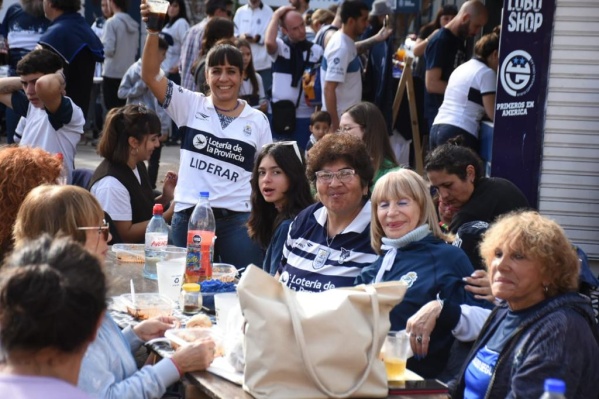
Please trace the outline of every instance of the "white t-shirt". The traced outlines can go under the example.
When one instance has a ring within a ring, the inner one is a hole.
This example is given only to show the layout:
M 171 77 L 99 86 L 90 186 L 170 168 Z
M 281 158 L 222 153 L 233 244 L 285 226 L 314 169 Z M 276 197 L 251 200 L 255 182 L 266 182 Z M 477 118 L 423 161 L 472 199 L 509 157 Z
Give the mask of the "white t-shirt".
M 112 176 L 107 176 L 97 181 L 91 188 L 90 191 L 97 199 L 105 212 L 109 214 L 114 221 L 132 221 L 132 211 L 130 195 L 126 188 L 119 180 Z M 141 180 L 138 169 L 136 168 L 132 171 L 141 185 Z
M 235 28 L 234 33 L 237 38 L 242 34 L 249 34 L 253 36 L 260 35 L 259 43 L 250 43 L 252 54 L 252 58 L 255 70 L 260 71 L 271 67 L 271 60 L 264 44 L 264 40 L 267 27 L 272 17 L 273 13 L 272 8 L 262 2 L 260 6 L 254 9 L 250 8 L 247 4 L 238 8 L 235 14 L 234 19 Z
M 25 120 L 17 127 L 16 132 L 20 137 L 19 145 L 40 148 L 52 154 L 62 153 L 64 166 L 68 172 L 68 183 L 72 182 L 72 173 L 74 169 L 74 162 L 78 143 L 83 133 L 83 128 L 85 121 L 82 111 L 69 97 L 64 97 L 59 108 L 54 114 L 50 114 L 46 109 L 37 108 L 29 103 L 23 91 L 13 93 L 12 100 L 13 110 Z
M 326 105 L 324 88 L 326 81 L 337 82 L 339 83 L 336 89 L 337 105 L 337 113 L 339 117 L 345 110 L 361 101 L 362 89 L 361 68 L 361 64 L 355 43 L 351 38 L 340 30 L 333 34 L 326 47 L 322 61 L 321 68 L 321 77 L 323 110 L 327 110 Z
M 171 36 L 173 40 L 173 44 L 169 45 L 165 60 L 162 62 L 161 67 L 166 73 L 169 73 L 170 69 L 179 65 L 179 61 L 181 53 L 182 44 L 186 34 L 190 27 L 188 22 L 182 18 L 178 18 L 172 26 L 163 28 L 162 32 Z
M 483 117 L 485 112 L 482 100 L 484 95 L 493 94 L 496 92 L 497 82 L 497 76 L 495 72 L 481 61 L 476 59 L 473 59 L 461 65 L 453 71 L 449 79 L 445 93 L 443 102 L 434 121 L 433 125 L 447 124 L 461 128 L 478 138 L 478 133 L 480 125 L 480 121 Z
M 262 79 L 260 75 L 256 73 L 256 77 L 258 84 L 258 88 L 259 104 L 253 107 L 258 109 L 261 103 L 262 104 L 266 101 L 266 97 L 263 83 Z M 239 96 L 251 95 L 253 92 L 253 87 L 250 78 L 243 80 L 240 87 Z
M 169 81 L 165 100 L 163 105 L 169 115 L 178 126 L 183 138 L 180 153 L 180 166 L 174 199 L 176 203 L 175 211 L 179 211 L 195 206 L 199 198 L 199 191 L 209 191 L 211 206 L 241 212 L 251 211 L 250 199 L 251 191 L 250 180 L 255 159 L 263 146 L 272 142 L 272 136 L 268 120 L 263 113 L 254 109 L 242 100 L 243 111 L 223 130 L 211 98 L 199 93 L 189 91 Z

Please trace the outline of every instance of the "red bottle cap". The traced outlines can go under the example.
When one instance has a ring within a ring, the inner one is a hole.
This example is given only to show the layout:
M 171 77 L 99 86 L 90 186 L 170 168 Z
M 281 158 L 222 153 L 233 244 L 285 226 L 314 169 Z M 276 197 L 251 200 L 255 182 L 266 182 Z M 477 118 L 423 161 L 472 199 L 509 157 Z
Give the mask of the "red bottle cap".
M 155 204 L 153 207 L 153 215 L 162 215 L 163 213 L 163 205 L 161 204 Z

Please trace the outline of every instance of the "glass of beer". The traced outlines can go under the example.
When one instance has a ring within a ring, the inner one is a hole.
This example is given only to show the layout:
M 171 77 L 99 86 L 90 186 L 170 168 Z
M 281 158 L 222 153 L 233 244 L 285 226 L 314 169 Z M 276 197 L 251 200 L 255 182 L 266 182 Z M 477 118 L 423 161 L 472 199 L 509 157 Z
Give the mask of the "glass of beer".
M 145 4 L 146 3 L 149 9 L 148 19 L 146 23 L 147 29 L 154 31 L 161 31 L 163 27 L 166 16 L 167 11 L 169 4 L 169 2 L 165 0 L 146 0 Z
M 410 346 L 409 337 L 404 331 L 390 331 L 385 340 L 382 352 L 383 352 L 383 358 L 387 374 L 388 381 L 404 381 L 405 377 L 406 363 Z

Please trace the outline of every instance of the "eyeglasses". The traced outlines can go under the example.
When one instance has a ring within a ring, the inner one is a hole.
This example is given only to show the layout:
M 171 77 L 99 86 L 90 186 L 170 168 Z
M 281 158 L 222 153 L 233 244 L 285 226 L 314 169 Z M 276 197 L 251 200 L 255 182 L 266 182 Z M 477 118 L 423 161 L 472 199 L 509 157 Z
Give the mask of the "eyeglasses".
M 347 133 L 352 130 L 356 128 L 360 128 L 363 126 L 359 125 L 355 125 L 351 126 L 347 125 L 346 126 L 340 127 L 335 131 L 338 133 Z
M 95 227 L 77 227 L 77 230 L 83 231 L 90 230 L 97 230 L 99 235 L 102 234 L 105 241 L 108 242 L 109 238 L 110 231 L 109 230 L 109 223 L 104 220 L 103 219 L 103 223 L 101 226 Z
M 278 141 L 273 143 L 264 145 L 263 148 L 268 146 L 285 145 L 292 146 L 296 155 L 300 162 L 300 163 L 304 163 L 298 146 L 296 141 Z
M 322 183 L 328 184 L 332 182 L 335 177 L 341 182 L 346 183 L 350 182 L 355 174 L 355 170 L 351 169 L 342 169 L 336 172 L 322 171 L 318 171 L 315 173 L 317 180 Z
M 276 143 L 282 145 L 287 145 L 292 146 L 296 155 L 300 162 L 301 163 L 303 163 L 302 157 L 298 146 L 296 141 L 283 141 Z

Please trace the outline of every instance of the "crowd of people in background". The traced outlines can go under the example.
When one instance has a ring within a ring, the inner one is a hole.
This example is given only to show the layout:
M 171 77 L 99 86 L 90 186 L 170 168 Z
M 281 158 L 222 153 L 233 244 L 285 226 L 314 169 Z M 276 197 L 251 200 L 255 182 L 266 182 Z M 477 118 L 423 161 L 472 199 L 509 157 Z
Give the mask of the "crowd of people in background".
M 121 331 L 106 310 L 106 283 L 102 270 L 109 244 L 142 242 L 155 202 L 163 205 L 173 245 L 187 246 L 189 220 L 202 191 L 208 191 L 217 229 L 213 259 L 241 268 L 253 263 L 293 290 L 316 291 L 401 279 L 410 287 L 402 302 L 390 312 L 392 330 L 407 329 L 414 356 L 407 367 L 425 377 L 452 383 L 453 397 L 540 397 L 545 377 L 566 380 L 569 398 L 590 398 L 599 375 L 598 305 L 588 299 L 599 287 L 559 225 L 538 214 L 518 187 L 506 179 L 486 176 L 478 152 L 478 134 L 482 118 L 493 120 L 500 38 L 500 30 L 491 28 L 473 46 L 473 58 L 468 61 L 466 41 L 479 35 L 489 16 L 481 0 L 468 0 L 460 7 L 442 5 L 433 21 L 421 28 L 414 44 L 416 96 L 425 137 L 430 137 L 421 177 L 390 139 L 403 124 L 391 126 L 390 101 L 382 90 L 399 82 L 390 75 L 395 33 L 385 17 L 394 13 L 384 0 L 375 0 L 371 7 L 360 0 L 347 0 L 329 9 L 312 9 L 308 0 L 294 0 L 274 10 L 262 0 L 251 0 L 234 10 L 232 0 L 170 1 L 163 27 L 147 29 L 148 5 L 141 0 L 141 22 L 130 16 L 132 5 L 125 0 L 101 0 L 102 15 L 90 26 L 80 14 L 81 0 L 24 0 L 8 9 L 0 31 L 8 41 L 8 77 L 0 79 L 0 102 L 5 105 L 9 146 L 0 147 L 0 194 L 3 222 L 0 228 L 0 378 L 0 390 L 20 399 L 19 387 L 35 383 L 40 396 L 46 388 L 78 398 L 159 397 L 186 372 L 206 369 L 215 356 L 211 338 L 177 350 L 174 356 L 138 370 L 131 351 L 179 323 L 173 318 L 155 318 Z M 92 124 L 101 131 L 93 141 L 102 160 L 94 172 L 76 169 L 77 145 Z M 162 187 L 156 187 L 162 145 L 180 146 L 179 170 L 166 173 Z M 79 321 L 77 333 L 57 329 L 53 317 L 66 326 L 71 315 Z M 45 287 L 36 293 L 27 291 L 34 280 Z M 65 361 L 52 371 L 53 356 Z M 37 369 L 25 365 L 24 358 L 35 360 Z M 44 312 L 39 322 L 28 323 Z

